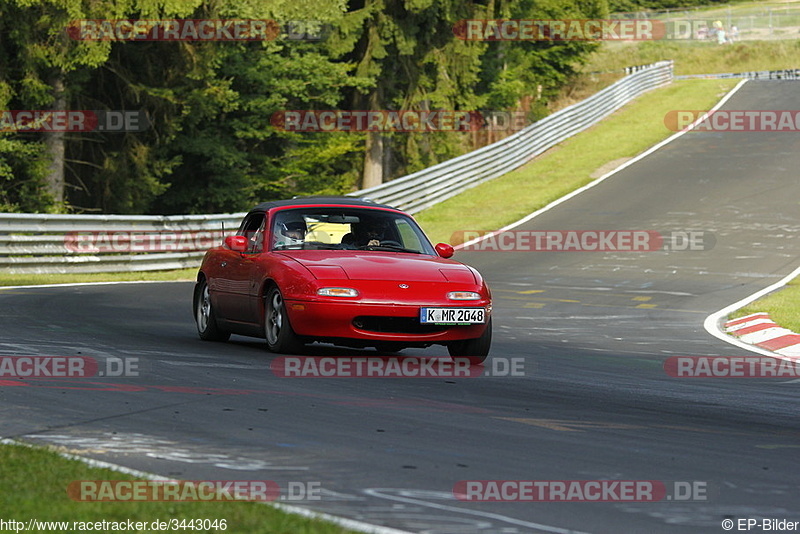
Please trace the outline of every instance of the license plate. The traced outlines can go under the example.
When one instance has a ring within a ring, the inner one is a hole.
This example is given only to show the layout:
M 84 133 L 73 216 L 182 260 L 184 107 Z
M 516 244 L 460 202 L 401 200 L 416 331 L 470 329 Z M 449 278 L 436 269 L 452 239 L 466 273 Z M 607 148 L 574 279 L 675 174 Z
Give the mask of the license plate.
M 420 313 L 420 322 L 424 324 L 454 325 L 485 324 L 485 308 L 421 308 Z

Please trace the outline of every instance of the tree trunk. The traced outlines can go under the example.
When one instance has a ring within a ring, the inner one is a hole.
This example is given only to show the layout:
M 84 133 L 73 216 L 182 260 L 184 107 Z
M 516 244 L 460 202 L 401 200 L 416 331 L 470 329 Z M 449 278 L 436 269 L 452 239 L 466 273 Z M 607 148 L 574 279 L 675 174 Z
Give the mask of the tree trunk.
M 64 159 L 65 155 L 65 131 L 49 131 L 44 133 L 45 146 L 51 161 L 46 180 L 47 190 L 57 205 L 62 205 L 65 199 Z M 66 98 L 63 72 L 58 71 L 48 80 L 53 90 L 52 110 L 66 110 Z
M 365 159 L 362 177 L 362 188 L 364 189 L 380 185 L 383 181 L 383 132 L 379 131 L 368 131 L 367 135 L 365 149 Z M 380 110 L 380 89 L 376 88 L 369 94 L 368 101 L 368 110 Z
M 362 179 L 362 189 L 373 187 L 379 185 L 383 182 L 383 138 L 380 132 L 368 132 L 366 140 L 364 169 Z

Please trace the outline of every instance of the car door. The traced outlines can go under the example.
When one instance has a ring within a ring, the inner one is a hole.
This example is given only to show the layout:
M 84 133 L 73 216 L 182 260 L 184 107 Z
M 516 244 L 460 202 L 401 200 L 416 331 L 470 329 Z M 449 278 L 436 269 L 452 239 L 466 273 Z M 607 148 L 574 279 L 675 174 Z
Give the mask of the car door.
M 247 216 L 236 234 L 246 236 L 248 240 L 248 249 L 244 252 L 239 252 L 228 250 L 220 257 L 219 275 L 215 285 L 218 293 L 217 304 L 221 316 L 230 321 L 248 323 L 259 323 L 258 312 L 253 308 L 252 297 L 256 290 L 257 278 L 254 272 L 256 264 L 256 257 L 264 251 L 264 241 L 265 213 L 254 213 Z

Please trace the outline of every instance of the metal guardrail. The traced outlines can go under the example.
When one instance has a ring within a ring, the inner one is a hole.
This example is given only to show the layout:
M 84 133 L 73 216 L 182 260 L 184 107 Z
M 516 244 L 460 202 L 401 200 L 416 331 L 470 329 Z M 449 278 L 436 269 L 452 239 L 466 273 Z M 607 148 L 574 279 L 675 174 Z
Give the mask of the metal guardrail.
M 643 67 L 587 99 L 559 111 L 502 140 L 474 151 L 411 174 L 374 187 L 354 192 L 350 195 L 398 207 L 412 214 L 421 211 L 488 180 L 498 177 L 522 165 L 566 139 L 590 127 L 643 93 L 670 83 L 673 78 L 673 61 L 665 61 Z
M 79 273 L 124 272 L 176 269 L 198 266 L 206 250 L 220 243 L 223 237 L 223 224 L 226 233 L 236 230 L 245 214 L 230 214 L 179 216 L 66 215 L 40 214 L 0 214 L 0 269 L 9 273 Z
M 683 75 L 674 76 L 674 80 L 699 79 L 741 79 L 762 80 L 800 81 L 800 68 L 784 69 L 765 71 L 753 71 L 733 73 L 713 73 L 705 74 Z
M 245 213 L 185 216 L 63 215 L 45 214 L 0 214 L 0 270 L 10 273 L 79 273 L 124 272 L 175 269 L 198 266 L 206 250 L 221 242 L 224 233 L 237 229 Z M 642 93 L 669 83 L 672 79 L 672 62 L 663 62 L 640 68 L 606 89 L 579 103 L 564 109 L 498 142 L 410 175 L 370 189 L 355 192 L 350 196 L 365 197 L 415 213 L 516 168 L 569 137 L 591 126 Z

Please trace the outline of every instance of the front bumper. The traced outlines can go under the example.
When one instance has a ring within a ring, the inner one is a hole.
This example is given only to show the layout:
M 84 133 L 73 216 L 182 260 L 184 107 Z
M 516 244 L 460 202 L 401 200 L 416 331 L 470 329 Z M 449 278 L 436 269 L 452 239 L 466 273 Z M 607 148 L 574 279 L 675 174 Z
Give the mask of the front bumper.
M 422 325 L 419 321 L 420 305 L 365 304 L 358 302 L 320 302 L 293 300 L 286 300 L 286 307 L 290 323 L 296 334 L 312 338 L 341 338 L 368 341 L 389 342 L 438 343 L 478 338 L 485 332 L 491 312 L 491 304 L 486 301 L 475 301 L 468 304 L 438 303 L 426 304 L 426 306 L 463 307 L 482 307 L 487 309 L 486 323 L 471 325 Z

